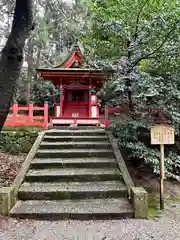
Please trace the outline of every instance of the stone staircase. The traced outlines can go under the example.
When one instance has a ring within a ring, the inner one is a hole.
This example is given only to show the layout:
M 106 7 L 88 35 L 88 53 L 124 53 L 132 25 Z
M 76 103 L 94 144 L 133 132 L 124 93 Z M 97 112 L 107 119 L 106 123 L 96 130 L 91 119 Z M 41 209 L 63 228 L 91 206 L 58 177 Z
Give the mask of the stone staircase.
M 89 129 L 85 130 L 51 130 L 46 133 L 32 162 L 18 193 L 18 201 L 11 211 L 10 215 L 14 217 L 27 218 L 36 218 L 52 220 L 57 219 L 97 219 L 118 218 L 133 217 L 133 210 L 127 199 L 128 192 L 119 169 L 110 143 L 107 135 L 104 130 L 96 129 Z

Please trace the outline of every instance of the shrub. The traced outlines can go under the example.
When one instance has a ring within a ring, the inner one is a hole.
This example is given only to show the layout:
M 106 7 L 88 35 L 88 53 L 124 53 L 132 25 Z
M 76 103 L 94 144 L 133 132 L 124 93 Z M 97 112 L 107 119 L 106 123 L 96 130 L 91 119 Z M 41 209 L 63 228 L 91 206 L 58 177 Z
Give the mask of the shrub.
M 150 141 L 150 128 L 148 122 L 140 118 L 139 121 L 130 119 L 125 120 L 120 122 L 116 122 L 112 123 L 111 129 L 115 137 L 116 137 L 120 140 L 118 142 L 120 147 L 126 148 L 128 155 L 128 159 L 131 161 L 135 161 L 137 160 L 146 165 L 147 165 L 152 172 L 159 175 L 159 169 L 160 151 L 158 146 L 151 146 Z M 165 173 L 166 177 L 175 179 L 180 181 L 180 156 L 178 153 L 178 149 L 174 146 L 169 146 L 165 148 Z
M 51 82 L 45 81 L 47 82 L 40 83 L 40 82 L 35 84 L 31 95 L 31 100 L 34 104 L 38 105 L 43 106 L 45 101 L 48 102 L 49 107 L 52 108 L 55 102 L 57 102 L 60 96 L 59 93 L 59 89 L 57 89 Z

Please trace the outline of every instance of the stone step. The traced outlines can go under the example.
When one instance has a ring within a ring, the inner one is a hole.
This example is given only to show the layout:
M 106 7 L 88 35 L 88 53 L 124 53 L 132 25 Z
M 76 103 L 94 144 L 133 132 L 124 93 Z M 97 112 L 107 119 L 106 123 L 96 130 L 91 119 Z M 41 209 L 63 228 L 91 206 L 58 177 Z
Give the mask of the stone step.
M 108 136 L 104 135 L 105 136 L 82 136 L 84 135 L 80 136 L 51 136 L 45 135 L 43 139 L 44 142 L 72 142 L 72 141 L 76 142 L 80 142 L 85 141 L 85 142 L 92 141 L 106 141 L 108 140 Z
M 20 200 L 45 200 L 43 199 L 50 200 L 70 199 L 93 198 L 108 198 L 112 197 L 114 198 L 119 197 L 123 197 L 127 196 L 127 189 L 123 183 L 124 182 L 118 181 L 100 181 L 96 182 L 59 182 L 51 183 L 53 182 L 43 183 L 35 182 L 31 183 L 27 182 L 24 183 L 19 190 L 19 195 L 18 195 Z
M 106 199 L 96 199 L 70 200 L 48 201 L 49 200 L 42 201 L 38 200 L 26 201 L 18 201 L 11 211 L 10 214 L 11 217 L 39 219 L 50 220 L 62 220 L 75 219 L 79 220 L 98 219 L 111 219 L 133 217 L 133 210 L 126 198 L 110 198 Z
M 25 181 L 37 182 L 60 181 L 103 181 L 114 180 L 118 180 L 122 179 L 122 175 L 118 169 L 104 168 L 70 168 L 72 169 L 66 168 L 58 169 L 52 168 L 54 169 L 49 169 L 29 170 L 27 174 L 26 173 Z
M 42 142 L 40 145 L 40 149 L 85 149 L 91 148 L 89 149 L 107 149 L 111 148 L 111 146 L 109 142 L 62 142 Z
M 81 125 L 77 125 L 77 128 L 75 129 L 70 128 L 70 126 L 66 126 L 53 124 L 54 126 L 54 128 L 52 129 L 57 130 L 86 130 L 90 129 L 93 130 L 91 129 L 96 130 L 102 129 L 102 128 L 95 126 L 91 125 L 89 126 L 83 125 L 85 126 Z
M 54 167 L 59 168 L 57 167 L 64 168 L 100 168 L 105 167 L 110 168 L 117 167 L 117 163 L 115 159 L 116 158 L 103 158 L 105 157 L 99 158 L 92 158 L 88 157 L 90 158 L 51 158 L 53 159 L 47 158 L 35 158 L 31 163 L 31 169 L 47 168 L 49 167 L 52 168 Z
M 102 129 L 88 129 L 86 130 L 51 130 L 46 132 L 46 136 L 106 136 L 106 131 Z
M 57 149 L 49 150 L 39 149 L 36 154 L 36 158 L 64 158 L 62 157 L 68 158 L 72 158 L 83 157 L 81 158 L 88 157 L 108 157 L 112 158 L 114 157 L 114 153 L 113 153 L 112 149 L 80 149 L 56 150 Z

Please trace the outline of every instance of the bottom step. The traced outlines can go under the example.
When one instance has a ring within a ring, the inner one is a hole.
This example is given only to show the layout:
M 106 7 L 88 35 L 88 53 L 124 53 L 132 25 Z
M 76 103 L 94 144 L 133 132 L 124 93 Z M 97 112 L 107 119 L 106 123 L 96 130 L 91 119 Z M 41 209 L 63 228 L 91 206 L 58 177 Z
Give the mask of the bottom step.
M 54 220 L 58 220 L 77 219 L 81 220 L 98 219 L 109 219 L 113 218 L 117 219 L 122 218 L 133 217 L 133 210 L 131 206 L 126 198 L 122 198 L 116 199 L 112 198 L 110 199 L 96 199 L 72 200 L 50 201 L 35 201 L 37 200 L 31 201 L 18 201 L 10 213 L 10 217 L 29 218 L 37 219 Z

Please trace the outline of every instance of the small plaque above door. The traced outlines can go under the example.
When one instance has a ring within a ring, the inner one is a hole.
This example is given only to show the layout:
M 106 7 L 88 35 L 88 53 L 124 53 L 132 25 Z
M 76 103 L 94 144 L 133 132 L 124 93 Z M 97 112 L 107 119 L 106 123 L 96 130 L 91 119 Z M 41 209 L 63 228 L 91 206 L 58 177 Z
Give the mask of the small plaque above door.
M 78 118 L 79 117 L 79 113 L 72 113 L 72 117 L 74 118 Z

